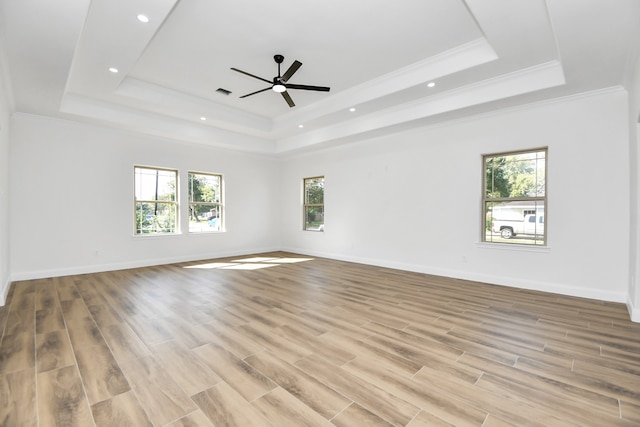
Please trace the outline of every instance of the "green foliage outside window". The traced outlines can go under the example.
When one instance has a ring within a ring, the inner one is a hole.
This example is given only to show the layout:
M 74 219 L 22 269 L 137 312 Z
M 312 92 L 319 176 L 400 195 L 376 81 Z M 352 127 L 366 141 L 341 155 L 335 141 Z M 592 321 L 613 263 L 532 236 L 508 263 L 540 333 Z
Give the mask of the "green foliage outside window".
M 312 178 L 304 178 L 304 230 L 315 231 L 324 231 L 324 177 L 316 177 Z
M 189 232 L 201 232 L 222 231 L 222 175 L 189 172 Z
M 142 167 L 134 167 L 135 204 L 135 234 L 169 234 L 177 232 L 177 171 Z
M 546 243 L 545 218 L 546 192 L 546 170 L 547 148 L 535 150 L 491 155 L 484 156 L 484 184 L 483 195 L 485 232 L 482 240 L 490 242 L 527 244 L 541 245 Z

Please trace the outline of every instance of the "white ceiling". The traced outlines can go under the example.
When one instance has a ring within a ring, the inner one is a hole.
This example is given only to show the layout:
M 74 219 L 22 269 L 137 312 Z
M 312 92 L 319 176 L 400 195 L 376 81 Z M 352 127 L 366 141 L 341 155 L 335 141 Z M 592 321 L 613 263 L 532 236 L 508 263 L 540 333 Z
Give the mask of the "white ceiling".
M 0 57 L 16 111 L 106 124 L 144 133 L 217 146 L 269 153 L 283 153 L 347 142 L 354 139 L 521 104 L 622 85 L 629 81 L 640 50 L 640 0 L 381 0 L 280 0 L 272 3 L 261 0 L 0 0 Z M 269 80 L 278 74 L 273 54 L 284 54 L 283 74 L 295 59 L 304 64 L 288 82 L 331 87 L 330 93 L 289 89 L 296 106 L 290 109 L 281 95 L 270 90 L 242 99 L 238 97 L 265 88 L 268 84 L 231 70 L 233 66 Z M 135 18 L 141 12 L 151 19 L 146 25 Z M 219 87 L 233 92 L 227 96 L 215 92 Z M 118 74 L 107 71 L 116 66 Z

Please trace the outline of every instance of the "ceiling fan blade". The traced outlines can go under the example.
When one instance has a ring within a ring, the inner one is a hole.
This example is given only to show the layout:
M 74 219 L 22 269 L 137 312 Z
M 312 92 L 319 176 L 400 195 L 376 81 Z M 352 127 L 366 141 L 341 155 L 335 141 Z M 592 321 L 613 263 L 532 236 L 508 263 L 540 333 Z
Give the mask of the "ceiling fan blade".
M 269 88 L 262 89 L 255 92 L 244 95 L 239 97 L 240 98 L 244 98 L 260 93 L 271 89 L 271 87 L 267 87 Z
M 330 87 L 316 86 L 305 85 L 293 84 L 286 84 L 287 89 L 298 89 L 305 90 L 320 91 L 324 91 L 326 92 L 330 91 Z
M 296 60 L 294 62 L 285 73 L 282 77 L 283 82 L 287 82 L 300 67 L 302 63 Z
M 262 78 L 247 72 L 241 70 L 233 67 L 230 69 L 254 78 L 258 79 L 267 83 L 272 84 L 273 82 L 269 80 Z
M 295 105 L 295 104 L 290 96 L 287 91 L 281 92 L 281 93 L 286 102 L 288 103 L 289 107 L 294 107 Z

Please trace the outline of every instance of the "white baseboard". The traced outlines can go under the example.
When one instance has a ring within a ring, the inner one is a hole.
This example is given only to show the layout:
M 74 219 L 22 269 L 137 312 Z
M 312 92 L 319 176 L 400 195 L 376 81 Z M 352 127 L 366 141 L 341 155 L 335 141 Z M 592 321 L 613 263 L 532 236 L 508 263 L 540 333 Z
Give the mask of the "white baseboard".
M 5 304 L 7 300 L 9 290 L 11 283 L 11 281 L 8 277 L 2 287 L 2 292 L 0 292 L 0 307 L 5 305 Z
M 65 268 L 13 273 L 10 281 L 28 280 L 93 273 L 128 269 L 195 261 L 220 258 L 250 255 L 261 253 L 279 251 L 279 248 L 251 248 L 253 249 L 234 251 L 225 251 L 198 255 L 184 256 L 131 261 L 119 263 L 100 264 L 86 265 Z
M 614 292 L 577 287 L 563 284 L 544 282 L 493 275 L 446 269 L 430 266 L 412 264 L 376 259 L 332 254 L 305 250 L 298 248 L 285 248 L 286 251 L 312 256 L 322 257 L 358 263 L 421 273 L 479 282 L 522 289 L 532 290 L 597 300 L 621 303 L 627 302 L 627 294 L 623 292 Z
M 640 323 L 640 307 L 634 307 L 634 305 L 630 298 L 627 301 L 627 306 L 631 319 L 632 322 Z

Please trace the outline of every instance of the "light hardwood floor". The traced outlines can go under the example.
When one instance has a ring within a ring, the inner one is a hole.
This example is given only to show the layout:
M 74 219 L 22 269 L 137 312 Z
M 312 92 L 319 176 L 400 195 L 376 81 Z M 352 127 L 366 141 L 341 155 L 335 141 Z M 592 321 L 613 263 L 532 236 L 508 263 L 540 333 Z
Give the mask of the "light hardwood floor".
M 0 308 L 0 425 L 5 426 L 349 426 L 640 426 L 640 325 L 631 323 L 624 305 L 515 289 L 279 252 L 260 255 L 13 283 L 6 306 Z

